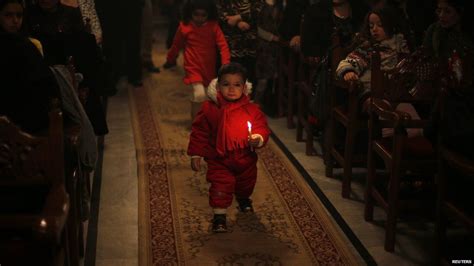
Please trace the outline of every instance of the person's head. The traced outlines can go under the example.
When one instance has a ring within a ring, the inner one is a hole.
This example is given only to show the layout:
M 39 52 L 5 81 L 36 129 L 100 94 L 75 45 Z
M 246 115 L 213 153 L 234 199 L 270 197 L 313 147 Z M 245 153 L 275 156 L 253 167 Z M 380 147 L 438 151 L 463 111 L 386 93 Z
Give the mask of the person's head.
M 41 9 L 45 11 L 50 12 L 56 10 L 57 7 L 59 3 L 59 0 L 38 0 L 38 4 Z
M 241 98 L 244 93 L 246 88 L 247 72 L 245 68 L 241 65 L 237 63 L 229 63 L 221 67 L 218 72 L 218 82 L 217 86 L 225 100 L 230 101 L 235 101 Z
M 460 23 L 465 9 L 465 1 L 461 0 L 439 0 L 436 11 L 437 17 L 441 27 L 446 28 L 450 28 Z
M 190 22 L 200 26 L 209 20 L 217 20 L 217 8 L 213 0 L 187 0 L 183 7 L 183 20 L 186 24 Z
M 21 0 L 0 0 L 0 30 L 5 32 L 12 33 L 18 33 L 22 29 L 23 21 L 23 15 L 24 9 Z
M 394 10 L 389 7 L 384 7 L 379 9 L 375 9 L 371 11 L 367 14 L 362 32 L 364 36 L 375 42 L 380 42 L 384 40 L 388 39 L 398 32 L 398 26 Z

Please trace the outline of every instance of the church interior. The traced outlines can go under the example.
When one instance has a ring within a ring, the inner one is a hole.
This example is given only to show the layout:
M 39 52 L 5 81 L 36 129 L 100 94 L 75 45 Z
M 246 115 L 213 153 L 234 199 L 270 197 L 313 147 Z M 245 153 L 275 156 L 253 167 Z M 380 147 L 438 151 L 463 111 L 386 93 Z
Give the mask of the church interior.
M 469 0 L 0 0 L 0 266 L 17 265 L 117 266 L 156 265 L 474 265 L 474 215 L 471 194 L 474 187 L 474 59 L 473 2 Z

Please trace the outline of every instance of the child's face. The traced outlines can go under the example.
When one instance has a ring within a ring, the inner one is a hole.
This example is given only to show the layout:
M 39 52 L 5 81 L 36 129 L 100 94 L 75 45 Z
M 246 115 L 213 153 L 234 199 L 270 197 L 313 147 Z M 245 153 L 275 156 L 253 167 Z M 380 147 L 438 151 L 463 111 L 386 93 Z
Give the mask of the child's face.
M 207 20 L 208 16 L 208 14 L 206 10 L 202 9 L 195 9 L 192 13 L 192 19 L 193 23 L 199 26 L 203 25 Z
M 220 82 L 219 80 L 218 86 L 225 100 L 230 101 L 235 101 L 241 98 L 245 87 L 245 83 L 241 75 L 239 74 L 226 74 L 222 76 Z
M 370 33 L 372 37 L 375 41 L 380 42 L 388 38 L 388 37 L 385 32 L 380 18 L 377 14 L 373 13 L 369 15 L 369 21 Z
M 5 31 L 11 33 L 15 33 L 19 31 L 22 25 L 23 15 L 23 7 L 18 3 L 9 3 L 1 10 L 0 11 L 0 25 L 4 30 Z

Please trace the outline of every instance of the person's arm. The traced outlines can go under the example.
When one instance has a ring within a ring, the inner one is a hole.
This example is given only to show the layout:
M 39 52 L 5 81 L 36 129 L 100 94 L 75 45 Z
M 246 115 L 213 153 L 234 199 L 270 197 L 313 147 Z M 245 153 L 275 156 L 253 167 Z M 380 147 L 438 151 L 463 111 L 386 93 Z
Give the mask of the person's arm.
M 257 107 L 253 113 L 252 130 L 252 139 L 255 139 L 254 140 L 258 139 L 258 142 L 253 142 L 256 144 L 252 145 L 252 140 L 251 141 L 251 145 L 257 148 L 260 148 L 264 146 L 267 142 L 271 133 L 267 123 L 266 118 L 262 111 Z
M 368 58 L 366 58 L 366 51 L 364 51 L 359 47 L 350 53 L 345 59 L 341 60 L 336 70 L 336 75 L 339 79 L 343 79 L 347 81 L 346 74 L 353 73 L 358 77 L 369 68 Z M 350 79 L 353 80 L 355 79 Z
M 195 158 L 200 157 L 209 158 L 213 158 L 217 156 L 215 149 L 211 146 L 209 142 L 212 128 L 209 120 L 206 114 L 210 111 L 210 103 L 204 102 L 201 109 L 197 114 L 192 124 L 192 128 L 187 153 L 190 156 Z
M 252 28 L 256 27 L 259 15 L 263 7 L 264 3 L 262 0 L 253 0 L 255 1 L 250 1 L 250 12 L 240 14 L 242 21 L 247 22 L 250 26 Z
M 185 39 L 181 29 L 182 26 L 181 23 L 177 30 L 171 47 L 168 52 L 167 57 L 167 63 L 174 64 L 176 64 L 176 59 L 178 56 L 181 49 L 183 49 Z
M 215 29 L 216 42 L 219 49 L 221 60 L 221 64 L 224 65 L 230 63 L 230 57 L 231 57 L 229 48 L 227 42 L 223 33 L 221 29 L 217 23 Z
M 278 41 L 279 39 L 279 37 L 278 36 L 273 34 L 270 32 L 265 30 L 260 27 L 257 28 L 257 33 L 258 37 L 259 37 L 264 40 L 269 42 L 274 41 Z

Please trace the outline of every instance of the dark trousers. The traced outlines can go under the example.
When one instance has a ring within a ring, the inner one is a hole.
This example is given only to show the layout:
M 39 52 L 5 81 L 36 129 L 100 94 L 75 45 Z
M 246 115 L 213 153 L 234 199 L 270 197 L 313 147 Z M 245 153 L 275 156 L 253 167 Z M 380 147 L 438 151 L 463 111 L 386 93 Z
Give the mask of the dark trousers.
M 120 0 L 118 1 L 106 0 L 96 1 L 96 6 L 99 17 L 102 24 L 103 32 L 103 51 L 107 61 L 107 67 L 112 77 L 113 81 L 117 81 L 120 76 L 124 74 L 128 76 L 128 81 L 137 81 L 142 79 L 141 50 L 141 29 L 143 4 L 138 1 L 130 1 Z

